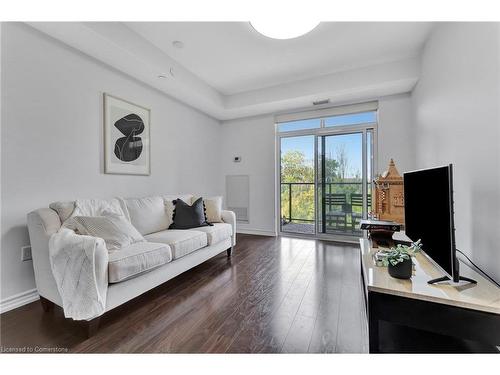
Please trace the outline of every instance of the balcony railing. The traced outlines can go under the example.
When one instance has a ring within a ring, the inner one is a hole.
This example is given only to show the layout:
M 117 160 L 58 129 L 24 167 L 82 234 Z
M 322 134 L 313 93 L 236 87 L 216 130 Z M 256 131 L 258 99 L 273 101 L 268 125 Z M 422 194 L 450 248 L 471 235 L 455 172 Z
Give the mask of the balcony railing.
M 357 232 L 356 225 L 363 213 L 362 186 L 362 182 L 327 182 L 325 185 L 324 201 L 320 198 L 317 209 L 320 211 L 319 217 L 324 220 L 325 230 L 330 231 L 344 231 Z M 281 182 L 281 214 L 282 226 L 288 225 L 287 230 L 293 231 L 294 227 L 298 228 L 298 232 L 313 232 L 315 219 L 314 186 L 314 182 Z M 368 206 L 371 206 L 371 184 L 367 183 L 368 201 Z

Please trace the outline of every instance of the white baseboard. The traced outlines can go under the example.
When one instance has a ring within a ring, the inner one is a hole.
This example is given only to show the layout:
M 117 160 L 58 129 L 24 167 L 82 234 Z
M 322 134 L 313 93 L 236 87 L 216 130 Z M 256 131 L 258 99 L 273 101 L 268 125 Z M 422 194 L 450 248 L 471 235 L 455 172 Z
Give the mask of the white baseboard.
M 35 301 L 39 299 L 39 295 L 36 288 L 6 298 L 0 302 L 0 314 L 14 309 Z
M 236 232 L 238 233 L 245 234 L 257 235 L 266 236 L 270 236 L 274 237 L 278 235 L 275 233 L 276 232 L 264 230 L 246 229 L 237 228 Z

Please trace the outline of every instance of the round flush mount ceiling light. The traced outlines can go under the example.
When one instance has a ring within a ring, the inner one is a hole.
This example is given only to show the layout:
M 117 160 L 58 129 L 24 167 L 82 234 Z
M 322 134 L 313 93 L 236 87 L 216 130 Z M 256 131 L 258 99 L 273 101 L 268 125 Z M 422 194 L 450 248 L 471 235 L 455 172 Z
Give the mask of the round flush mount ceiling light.
M 283 21 L 260 20 L 250 22 L 250 25 L 259 33 L 267 37 L 275 39 L 290 39 L 299 37 L 306 34 L 311 31 L 319 25 L 319 22 L 315 21 L 302 20 L 300 21 L 295 20 Z

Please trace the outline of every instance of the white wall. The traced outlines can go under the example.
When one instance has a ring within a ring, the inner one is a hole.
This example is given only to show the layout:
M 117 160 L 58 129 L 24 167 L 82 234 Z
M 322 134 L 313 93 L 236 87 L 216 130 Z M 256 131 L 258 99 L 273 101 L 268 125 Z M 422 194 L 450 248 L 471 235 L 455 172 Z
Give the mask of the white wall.
M 242 119 L 226 121 L 222 123 L 222 161 L 221 166 L 224 175 L 237 174 L 248 174 L 250 178 L 250 206 L 249 210 L 250 220 L 249 224 L 239 224 L 240 230 L 258 233 L 272 234 L 276 232 L 275 205 L 275 141 L 274 116 L 260 116 Z M 387 167 L 390 158 L 394 158 L 400 173 L 415 168 L 414 160 L 415 156 L 414 143 L 411 138 L 412 124 L 411 98 L 409 94 L 396 95 L 379 98 L 378 155 L 378 172 L 383 172 Z M 243 160 L 239 163 L 232 162 L 233 156 L 241 156 Z
M 218 145 L 221 129 L 219 122 L 103 65 L 23 24 L 4 23 L 2 31 L 2 119 L 1 160 L 2 164 L 1 293 L 2 299 L 35 287 L 31 262 L 21 262 L 20 247 L 29 244 L 25 214 L 34 209 L 46 206 L 53 201 L 88 197 L 139 196 L 161 193 L 194 192 L 204 194 L 222 194 L 224 185 L 219 166 L 220 152 Z M 110 93 L 151 109 L 151 176 L 124 176 L 103 174 L 102 113 L 102 92 Z
M 378 130 L 378 174 L 386 170 L 390 159 L 393 158 L 397 168 L 401 175 L 406 171 L 415 170 L 415 143 L 413 133 L 413 119 L 410 93 L 384 97 L 379 99 L 379 108 L 378 115 L 379 119 Z
M 250 203 L 248 224 L 238 223 L 238 232 L 251 230 L 256 233 L 275 235 L 275 143 L 274 116 L 259 116 L 255 117 L 222 122 L 222 134 L 221 153 L 222 157 L 221 168 L 224 175 L 249 175 L 249 197 Z M 233 162 L 233 156 L 241 156 L 242 160 L 237 163 Z
M 423 52 L 421 78 L 413 94 L 413 105 L 415 113 L 416 155 L 417 168 L 454 163 L 455 217 L 457 248 L 471 255 L 476 262 L 496 279 L 500 280 L 500 94 L 500 27 L 498 23 L 451 23 L 438 25 Z

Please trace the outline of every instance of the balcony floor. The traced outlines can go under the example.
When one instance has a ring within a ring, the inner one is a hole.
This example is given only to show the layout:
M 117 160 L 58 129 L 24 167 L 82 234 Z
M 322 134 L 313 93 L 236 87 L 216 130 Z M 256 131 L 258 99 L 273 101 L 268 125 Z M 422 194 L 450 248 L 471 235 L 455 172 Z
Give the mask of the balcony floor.
M 287 223 L 282 226 L 282 231 L 285 232 L 295 233 L 306 234 L 314 234 L 315 230 L 314 228 L 314 224 L 302 223 Z
M 290 233 L 303 234 L 315 234 L 314 224 L 310 223 L 296 223 L 293 222 L 289 223 L 283 224 L 282 228 L 282 232 Z M 361 235 L 361 231 L 357 230 L 352 230 L 350 226 L 347 226 L 344 230 L 343 227 L 327 227 L 326 230 L 327 234 L 348 235 Z

